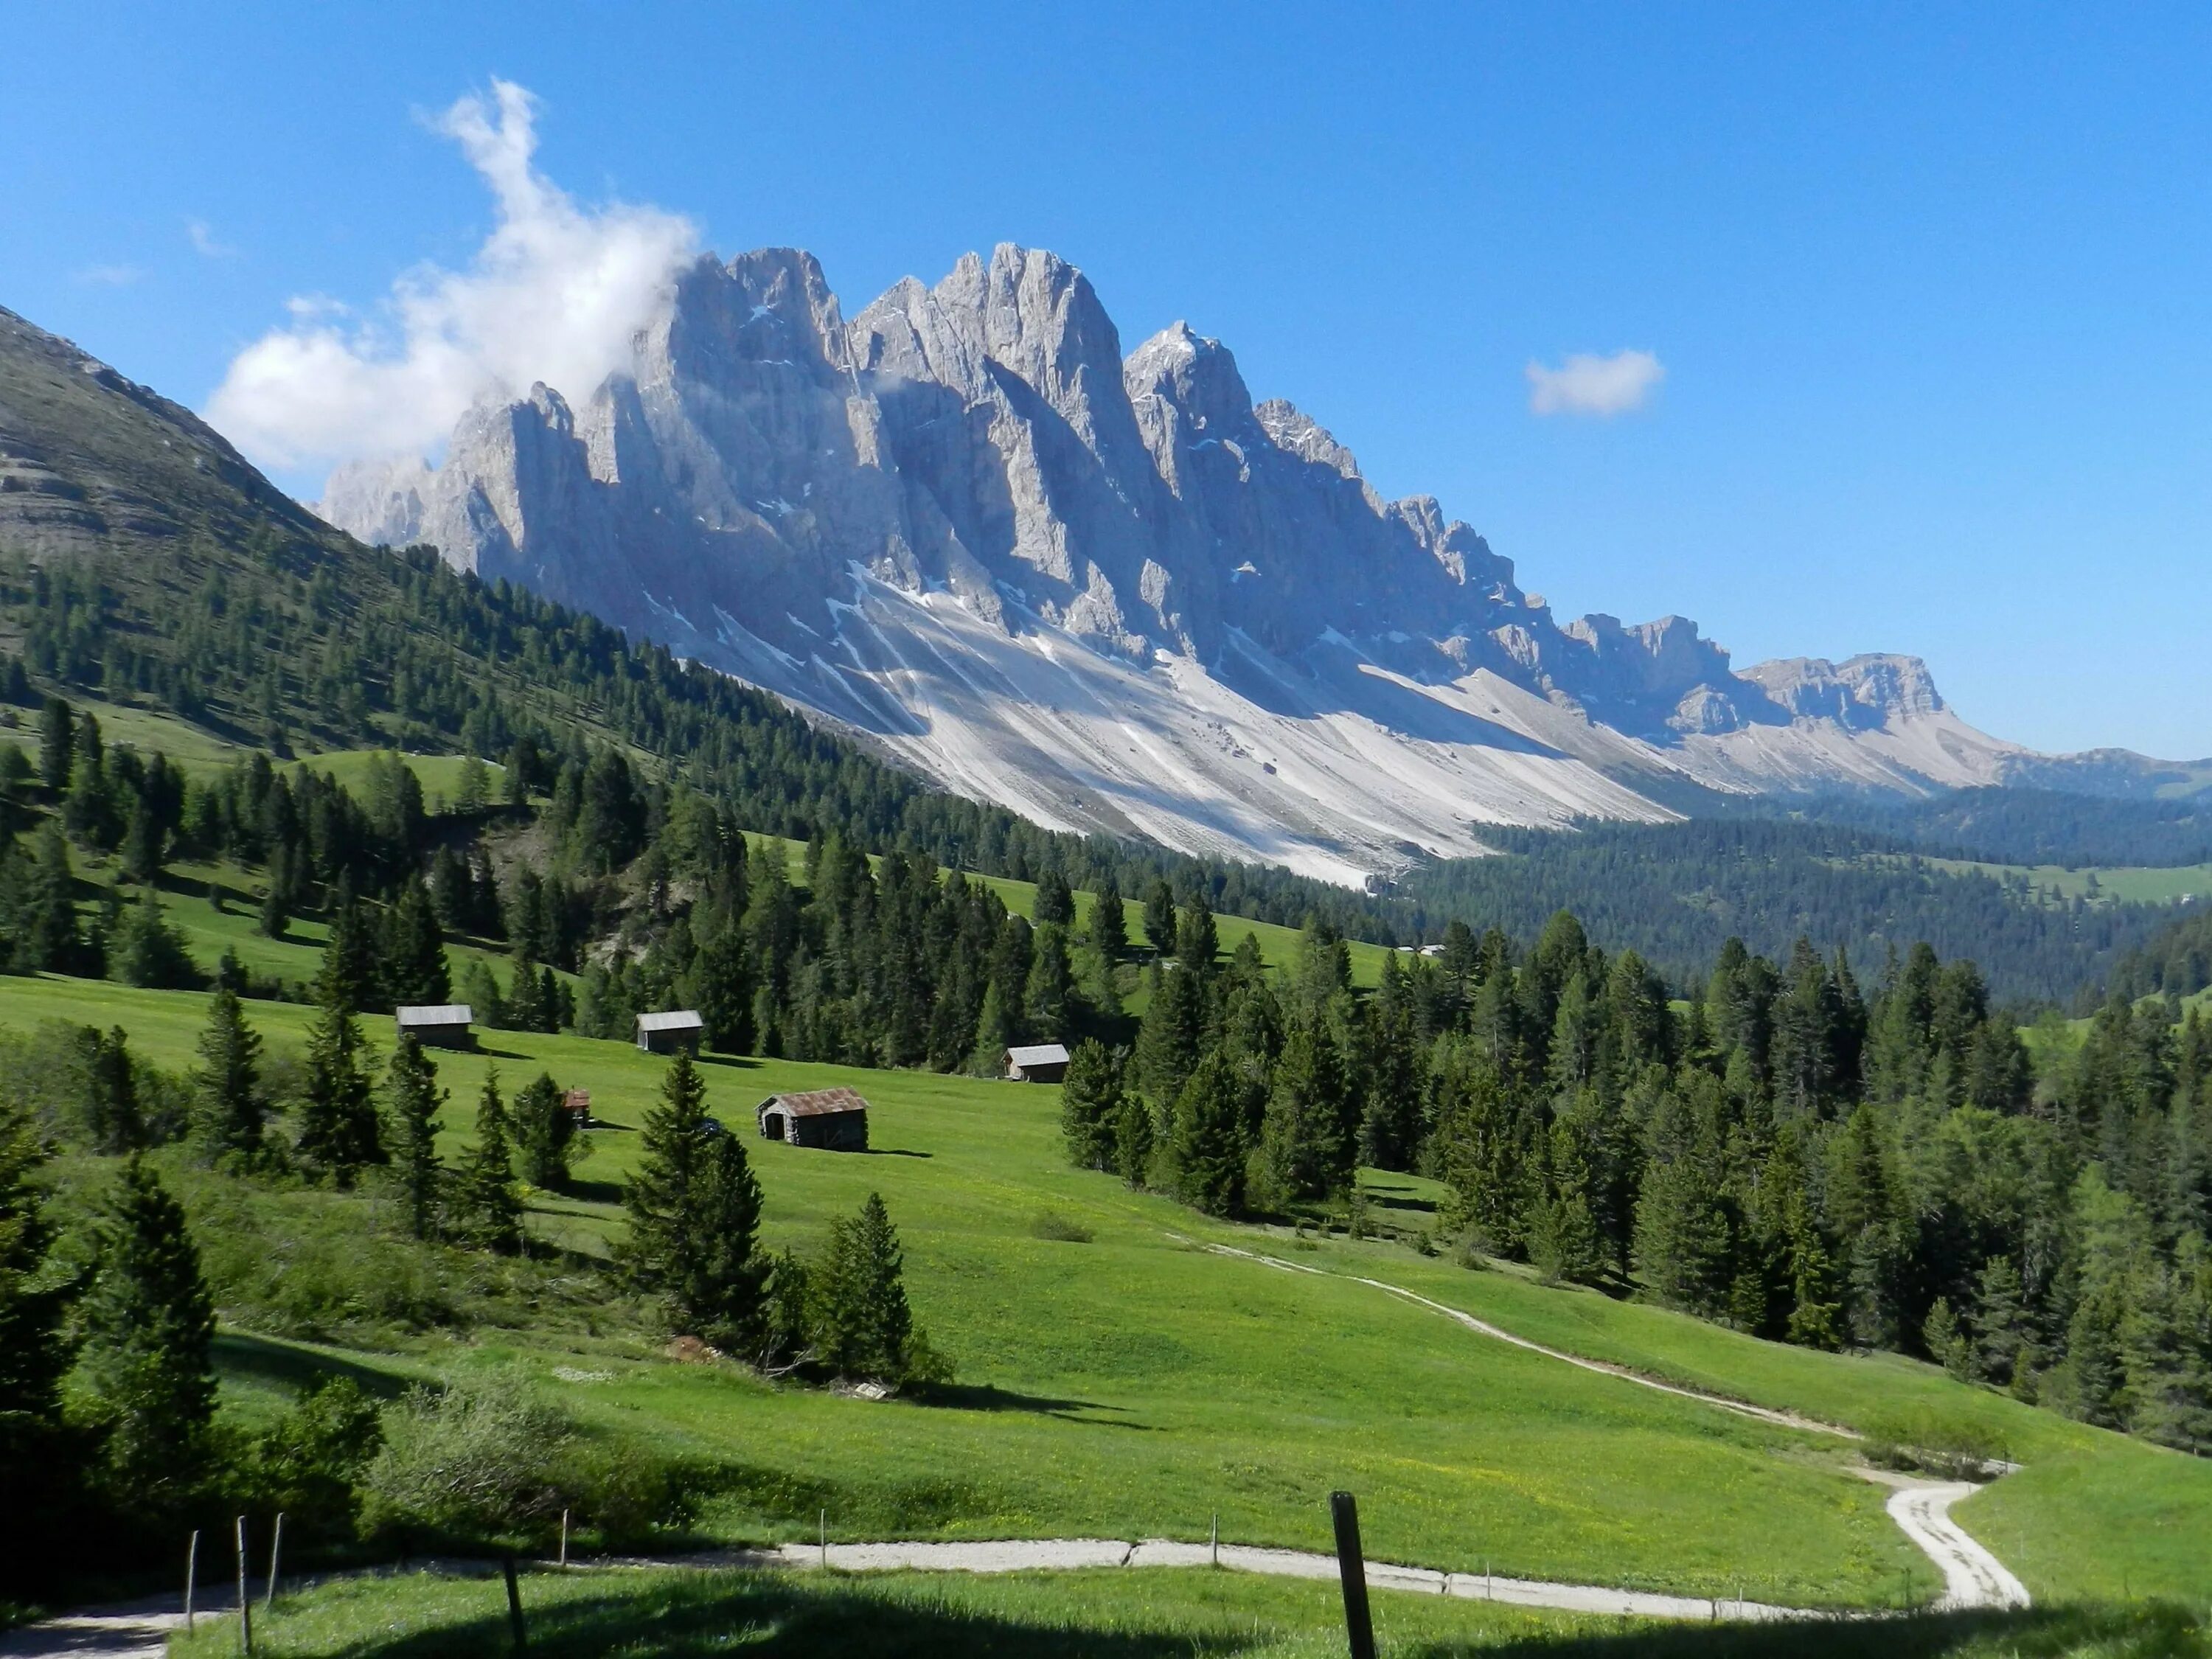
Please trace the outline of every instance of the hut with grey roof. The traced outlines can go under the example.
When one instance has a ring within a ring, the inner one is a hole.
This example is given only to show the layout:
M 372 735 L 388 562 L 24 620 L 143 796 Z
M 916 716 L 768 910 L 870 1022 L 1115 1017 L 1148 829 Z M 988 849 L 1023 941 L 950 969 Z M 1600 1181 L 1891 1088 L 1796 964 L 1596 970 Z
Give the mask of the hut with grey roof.
M 422 1005 L 398 1006 L 394 1014 L 396 1034 L 403 1036 L 411 1035 L 423 1046 L 465 1051 L 475 1048 L 472 1008 L 468 1005 Z
M 703 1017 L 695 1009 L 640 1013 L 635 1018 L 635 1047 L 643 1051 L 669 1054 L 680 1051 L 696 1054 L 703 1036 Z
M 846 1087 L 771 1095 L 756 1109 L 762 1137 L 801 1146 L 832 1150 L 865 1152 L 867 1148 L 867 1102 L 855 1091 Z
M 1061 1043 L 1012 1046 L 1002 1054 L 1002 1075 L 1008 1080 L 1042 1083 L 1060 1082 L 1064 1079 L 1070 1060 L 1069 1050 Z

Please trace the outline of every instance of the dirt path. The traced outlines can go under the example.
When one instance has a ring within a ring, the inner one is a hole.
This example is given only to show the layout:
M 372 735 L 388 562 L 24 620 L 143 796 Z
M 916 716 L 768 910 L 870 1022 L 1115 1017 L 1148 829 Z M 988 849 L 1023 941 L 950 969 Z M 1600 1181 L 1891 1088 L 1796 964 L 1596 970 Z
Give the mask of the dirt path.
M 1979 1490 L 1969 1482 L 1929 1483 L 1900 1481 L 1886 1504 L 1887 1511 L 1912 1541 L 1934 1560 L 1944 1576 L 1946 1590 L 1935 1604 L 1938 1611 L 1983 1607 L 2024 1607 L 2031 1604 L 2027 1589 L 1988 1549 L 1967 1534 L 1949 1514 L 1951 1505 Z
M 1871 1477 L 1895 1488 L 1885 1508 L 1894 1522 L 1942 1573 L 1947 1589 L 1936 1605 L 1942 1609 L 2027 1607 L 2031 1599 L 2025 1587 L 1990 1550 L 1972 1537 L 1948 1513 L 1952 1505 L 1979 1490 L 1970 1483 L 1929 1481 L 1866 1471 Z M 1364 1285 L 1440 1314 L 1481 1335 L 1583 1370 L 1782 1426 L 1857 1440 L 1863 1437 L 1846 1427 L 1664 1382 L 1625 1367 L 1546 1346 L 1398 1285 L 1357 1275 L 1340 1273 L 1219 1243 L 1206 1243 L 1202 1249 L 1277 1269 Z

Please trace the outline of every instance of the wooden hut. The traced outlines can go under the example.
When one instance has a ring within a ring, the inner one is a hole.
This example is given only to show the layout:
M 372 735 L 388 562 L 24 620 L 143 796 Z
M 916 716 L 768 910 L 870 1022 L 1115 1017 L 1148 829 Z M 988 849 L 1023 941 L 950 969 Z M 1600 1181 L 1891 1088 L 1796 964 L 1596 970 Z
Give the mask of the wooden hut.
M 1002 1054 L 1002 1074 L 1007 1080 L 1054 1084 L 1064 1079 L 1070 1059 L 1068 1048 L 1059 1043 L 1010 1047 Z
M 469 1005 L 401 1006 L 394 1011 L 396 1034 L 414 1036 L 422 1046 L 460 1050 L 473 1049 L 472 1009 Z
M 800 1146 L 842 1151 L 866 1151 L 868 1103 L 854 1089 L 842 1087 L 774 1095 L 763 1101 L 756 1109 L 762 1136 Z
M 669 1054 L 680 1051 L 696 1054 L 703 1036 L 703 1018 L 697 1011 L 684 1010 L 638 1014 L 635 1024 L 635 1046 L 641 1051 Z

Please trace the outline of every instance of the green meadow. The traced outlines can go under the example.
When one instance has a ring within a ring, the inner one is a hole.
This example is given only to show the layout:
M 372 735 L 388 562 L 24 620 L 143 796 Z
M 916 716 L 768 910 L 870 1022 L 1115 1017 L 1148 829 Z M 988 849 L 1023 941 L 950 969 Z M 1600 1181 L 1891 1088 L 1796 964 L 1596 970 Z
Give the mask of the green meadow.
M 1836 1357 L 1759 1342 L 1680 1316 L 1421 1255 L 1404 1243 L 1322 1239 L 1215 1223 L 1062 1160 L 1054 1087 L 709 1056 L 709 1105 L 746 1140 L 766 1194 L 765 1243 L 806 1246 L 875 1189 L 901 1227 L 915 1313 L 958 1368 L 956 1385 L 928 1397 L 870 1402 L 668 1358 L 634 1310 L 559 1263 L 603 1255 L 665 1062 L 618 1042 L 485 1031 L 483 1053 L 439 1054 L 449 1152 L 460 1148 L 489 1066 L 512 1088 L 542 1071 L 591 1092 L 599 1129 L 573 1194 L 534 1195 L 530 1226 L 555 1263 L 499 1320 L 416 1328 L 332 1313 L 315 1341 L 233 1328 L 222 1355 L 240 1409 L 314 1369 L 347 1367 L 381 1388 L 490 1366 L 520 1371 L 587 1425 L 720 1470 L 700 1534 L 718 1542 L 811 1537 L 822 1511 L 842 1537 L 1207 1536 L 1308 1548 L 1328 1547 L 1327 1492 L 1358 1492 L 1371 1554 L 1413 1565 L 1817 1605 L 1877 1607 L 1938 1588 L 1838 1437 L 1775 1426 L 1498 1343 L 1342 1274 L 1397 1282 L 1543 1342 L 1877 1433 L 1899 1414 L 1988 1425 L 2026 1467 L 1961 1511 L 2039 1595 L 2205 1595 L 2212 1587 L 2212 1466 L 2074 1425 L 1901 1359 Z M 206 999 L 45 976 L 0 982 L 0 1024 L 27 1029 L 51 1018 L 125 1026 L 139 1053 L 171 1068 L 190 1064 Z M 337 1257 L 398 1260 L 374 1196 L 291 1192 L 232 1203 L 222 1226 L 266 1230 L 267 1252 L 303 1249 L 298 1272 L 345 1272 Z M 872 1152 L 862 1157 L 803 1150 L 754 1138 L 752 1107 L 777 1089 L 851 1085 L 871 1101 Z M 1404 1235 L 1419 1231 L 1434 1189 L 1407 1177 L 1370 1175 L 1370 1207 Z M 255 1002 L 248 1012 L 276 1055 L 296 1049 L 313 1010 Z M 1206 1251 L 1214 1241 L 1274 1252 L 1336 1276 L 1297 1275 Z M 389 1021 L 363 1021 L 380 1048 Z

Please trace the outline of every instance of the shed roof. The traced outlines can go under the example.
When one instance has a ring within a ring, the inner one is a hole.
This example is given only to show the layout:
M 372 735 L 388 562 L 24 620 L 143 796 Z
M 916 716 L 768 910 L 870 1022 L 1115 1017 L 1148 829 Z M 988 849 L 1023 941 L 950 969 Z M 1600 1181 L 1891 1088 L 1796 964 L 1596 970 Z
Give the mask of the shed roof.
M 1043 1044 L 1011 1047 L 1006 1050 L 1001 1063 L 1025 1066 L 1052 1064 L 1066 1065 L 1070 1060 L 1069 1051 L 1062 1043 Z
M 756 1112 L 777 1108 L 796 1116 L 827 1115 L 868 1110 L 868 1103 L 856 1091 L 848 1086 L 816 1091 L 775 1094 L 762 1102 Z
M 396 1022 L 401 1026 L 419 1025 L 429 1026 L 468 1025 L 473 1021 L 472 1007 L 468 1005 L 422 1005 L 398 1006 L 395 1011 Z
M 703 1029 L 703 1017 L 696 1010 L 679 1010 L 641 1013 L 636 1016 L 636 1028 L 645 1031 Z

